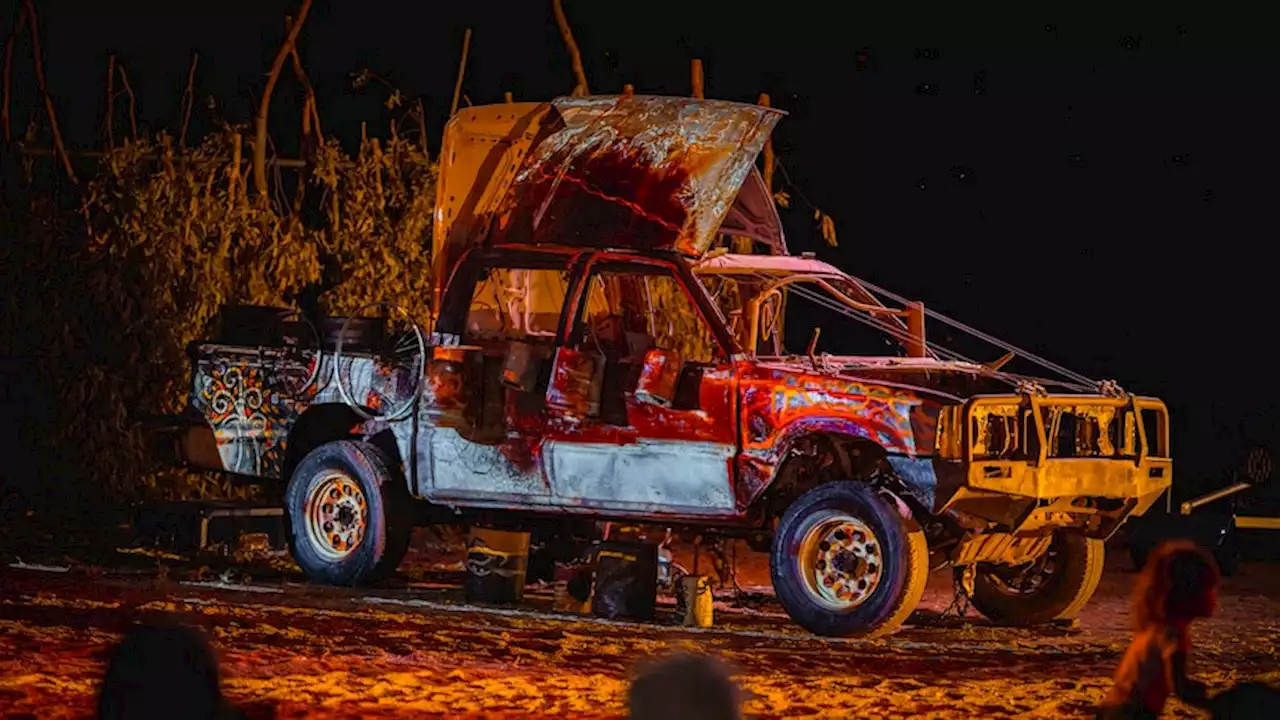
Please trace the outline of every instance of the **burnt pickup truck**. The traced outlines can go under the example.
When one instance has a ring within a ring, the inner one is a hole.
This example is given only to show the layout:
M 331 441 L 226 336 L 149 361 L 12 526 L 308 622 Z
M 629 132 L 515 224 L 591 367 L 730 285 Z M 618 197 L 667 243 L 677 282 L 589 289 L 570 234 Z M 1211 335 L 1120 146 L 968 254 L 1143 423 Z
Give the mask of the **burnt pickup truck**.
M 467 108 L 446 127 L 433 232 L 436 291 L 431 316 L 398 323 L 394 304 L 379 317 L 307 318 L 269 310 L 256 322 L 243 307 L 233 329 L 192 347 L 194 381 L 182 444 L 187 463 L 277 483 L 284 499 L 294 558 L 311 579 L 329 584 L 362 584 L 388 574 L 402 558 L 414 523 L 500 523 L 546 529 L 619 521 L 747 541 L 770 556 L 777 598 L 796 622 L 816 634 L 884 635 L 902 624 L 920 600 L 928 572 L 953 567 L 979 610 L 996 621 L 1027 624 L 1072 617 L 1100 582 L 1105 542 L 1129 516 L 1144 513 L 1171 482 L 1168 418 L 1164 404 L 1079 375 L 934 313 L 809 255 L 789 255 L 774 202 L 753 165 L 780 112 L 751 104 L 628 95 Z M 989 342 L 993 358 L 973 360 L 926 339 L 930 323 Z M 1011 371 L 1020 364 L 1041 366 L 1043 379 Z

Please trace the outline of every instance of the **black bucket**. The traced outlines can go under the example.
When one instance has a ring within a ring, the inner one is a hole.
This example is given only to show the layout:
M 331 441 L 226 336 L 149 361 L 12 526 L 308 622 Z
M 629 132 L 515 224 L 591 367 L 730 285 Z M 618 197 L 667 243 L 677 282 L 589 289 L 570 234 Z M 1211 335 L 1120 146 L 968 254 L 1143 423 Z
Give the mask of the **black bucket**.
M 627 619 L 647 621 L 654 617 L 657 591 L 658 557 L 656 545 L 632 541 L 608 541 L 601 543 L 596 553 L 596 572 L 592 611 L 595 616 L 608 619 Z
M 466 576 L 464 582 L 464 595 L 467 602 L 495 604 L 514 604 L 522 599 L 525 582 L 529 544 L 529 533 L 509 532 L 472 527 L 467 542 Z

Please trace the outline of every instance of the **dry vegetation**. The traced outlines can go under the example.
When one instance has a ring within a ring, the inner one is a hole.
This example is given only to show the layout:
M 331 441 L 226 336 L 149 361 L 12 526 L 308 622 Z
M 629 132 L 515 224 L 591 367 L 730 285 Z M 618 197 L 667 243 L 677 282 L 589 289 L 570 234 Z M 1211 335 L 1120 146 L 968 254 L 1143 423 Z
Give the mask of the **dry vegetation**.
M 223 496 L 239 492 L 222 479 L 166 469 L 155 464 L 145 428 L 148 418 L 175 413 L 183 408 L 189 380 L 186 346 L 203 335 L 223 303 L 293 306 L 301 292 L 317 293 L 321 311 L 349 313 L 376 301 L 395 299 L 421 314 L 430 295 L 430 226 L 435 197 L 435 168 L 427 159 L 422 132 L 413 140 L 399 136 L 392 125 L 389 139 L 363 138 L 355 156 L 345 154 L 337 140 L 319 135 L 319 115 L 296 53 L 288 42 L 280 51 L 292 57 L 296 74 L 308 92 L 302 123 L 304 167 L 283 169 L 268 161 L 265 194 L 255 190 L 250 127 L 223 127 L 197 140 L 185 140 L 192 93 L 186 92 L 183 127 L 176 133 L 138 134 L 131 91 L 117 118 L 108 118 L 106 145 L 96 165 L 63 163 L 21 152 L 4 152 L 4 243 L 0 250 L 0 273 L 11 292 L 0 328 L 0 355 L 18 358 L 18 370 L 43 412 L 24 419 L 20 448 L 32 462 L 20 471 L 10 467 L 0 487 L 18 488 L 28 496 L 79 491 L 83 495 L 194 497 Z M 51 145 L 57 122 L 34 106 L 28 131 L 9 150 Z M 36 39 L 28 5 L 18 27 Z M 130 132 L 122 143 L 112 139 L 116 122 Z M 15 109 L 35 98 L 14 97 Z
M 350 157 L 335 138 L 324 136 L 313 88 L 294 45 L 312 3 L 302 0 L 271 65 L 255 124 L 218 127 L 204 137 L 189 137 L 197 69 L 210 66 L 193 56 L 182 101 L 182 126 L 169 132 L 140 132 L 135 99 L 124 65 L 109 57 L 102 151 L 92 161 L 73 160 L 58 131 L 54 100 L 44 82 L 36 11 L 30 2 L 21 3 L 5 44 L 0 226 L 0 278 L 11 291 L 0 325 L 0 370 L 23 385 L 12 463 L 0 468 L 0 491 L 18 490 L 30 504 L 93 506 L 100 497 L 215 497 L 241 493 L 223 478 L 185 473 L 155 463 L 145 421 L 182 410 L 189 380 L 186 346 L 208 332 L 210 321 L 224 303 L 296 306 L 300 295 L 317 298 L 320 311 L 349 314 L 378 301 L 396 301 L 425 321 L 431 296 L 430 239 L 436 172 L 428 159 L 423 108 L 367 71 L 356 74 L 357 88 L 376 78 L 389 95 L 385 105 L 401 114 L 402 133 L 391 123 L 386 138 L 362 137 L 358 152 Z M 271 92 L 290 69 L 305 96 L 298 124 L 303 162 L 277 163 L 266 131 Z M 573 59 L 575 94 L 587 93 L 586 72 L 559 2 L 552 7 Z M 29 48 L 37 84 L 14 82 L 12 56 Z M 834 244 L 834 224 L 815 209 L 824 239 Z M 772 146 L 766 148 L 766 177 L 773 178 Z M 789 194 L 778 192 L 778 205 L 789 206 Z

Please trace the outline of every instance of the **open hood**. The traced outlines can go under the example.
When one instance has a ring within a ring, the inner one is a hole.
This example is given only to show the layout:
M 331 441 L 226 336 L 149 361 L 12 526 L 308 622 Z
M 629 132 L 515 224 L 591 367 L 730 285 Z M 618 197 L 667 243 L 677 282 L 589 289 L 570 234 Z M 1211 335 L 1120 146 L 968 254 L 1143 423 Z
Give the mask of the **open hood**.
M 464 249 L 482 243 L 550 244 L 674 251 L 696 258 L 706 252 L 718 231 L 750 237 L 785 253 L 780 221 L 753 163 L 782 112 L 758 106 L 714 100 L 645 96 L 605 96 L 469 108 L 458 113 L 446 126 L 437 191 L 434 244 L 438 281 L 442 282 Z

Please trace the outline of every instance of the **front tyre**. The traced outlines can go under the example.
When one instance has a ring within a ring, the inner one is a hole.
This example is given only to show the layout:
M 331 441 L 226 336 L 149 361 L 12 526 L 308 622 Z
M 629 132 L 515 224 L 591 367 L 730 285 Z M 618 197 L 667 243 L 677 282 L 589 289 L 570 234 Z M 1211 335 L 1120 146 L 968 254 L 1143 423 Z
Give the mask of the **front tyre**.
M 893 504 L 869 486 L 848 481 L 823 484 L 801 495 L 783 514 L 771 550 L 771 576 L 776 595 L 793 620 L 812 633 L 827 636 L 884 636 L 894 631 L 907 619 L 921 598 L 928 572 L 928 551 L 923 532 Z
M 410 500 L 407 490 L 381 451 L 367 443 L 343 440 L 325 444 L 310 452 L 297 466 L 286 490 L 285 501 L 288 535 L 294 558 L 308 579 L 330 585 L 351 586 L 378 581 L 393 572 L 406 553 L 412 528 Z
M 1075 618 L 1096 591 L 1102 575 L 1105 554 L 1104 541 L 1065 531 L 1058 531 L 1044 554 L 1027 565 L 1014 567 L 980 566 L 975 577 L 972 605 L 987 618 L 997 623 L 1013 625 L 1039 625 L 1062 619 Z

